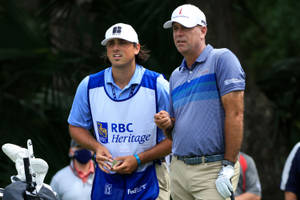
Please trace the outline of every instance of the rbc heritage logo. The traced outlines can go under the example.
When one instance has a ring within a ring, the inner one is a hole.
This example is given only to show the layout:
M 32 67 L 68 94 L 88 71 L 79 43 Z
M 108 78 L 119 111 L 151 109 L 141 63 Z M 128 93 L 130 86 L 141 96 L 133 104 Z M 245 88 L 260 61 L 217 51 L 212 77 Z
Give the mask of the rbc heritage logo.
M 102 143 L 108 143 L 108 124 L 105 122 L 101 122 L 97 121 L 97 125 L 99 138 Z

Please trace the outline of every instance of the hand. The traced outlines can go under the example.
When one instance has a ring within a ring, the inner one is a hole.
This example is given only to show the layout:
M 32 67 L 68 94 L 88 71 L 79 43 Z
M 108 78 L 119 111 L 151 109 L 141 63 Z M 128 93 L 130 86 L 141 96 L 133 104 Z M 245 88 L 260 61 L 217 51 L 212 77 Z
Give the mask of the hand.
M 96 151 L 96 161 L 98 164 L 99 168 L 103 171 L 107 173 L 109 173 L 109 170 L 111 170 L 111 165 L 107 163 L 109 162 L 113 162 L 112 156 L 111 155 L 107 148 L 101 145 L 100 144 Z
M 231 181 L 231 179 L 234 174 L 234 167 L 230 165 L 223 165 L 218 175 L 218 177 L 216 181 L 216 187 L 221 196 L 222 196 L 225 198 L 226 198 L 230 197 L 233 192 L 233 187 Z
M 170 117 L 169 113 L 166 111 L 163 110 L 159 112 L 154 115 L 154 122 L 156 123 L 157 127 L 165 131 L 169 129 L 172 129 L 173 127 L 173 126 L 175 119 Z
M 116 165 L 111 169 L 111 170 L 121 174 L 130 174 L 137 169 L 138 165 L 136 158 L 132 155 L 128 156 L 116 157 L 115 160 L 121 161 Z

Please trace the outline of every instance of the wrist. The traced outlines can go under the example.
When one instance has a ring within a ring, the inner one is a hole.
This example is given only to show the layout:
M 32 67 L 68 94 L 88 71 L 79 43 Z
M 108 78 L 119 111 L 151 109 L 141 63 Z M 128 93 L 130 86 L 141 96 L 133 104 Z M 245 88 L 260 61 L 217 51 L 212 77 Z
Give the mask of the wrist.
M 230 166 L 234 167 L 235 163 L 228 160 L 222 160 L 222 165 L 225 166 Z
M 134 156 L 136 159 L 138 166 L 142 165 L 141 164 L 141 161 L 138 155 L 139 154 L 134 154 Z
M 175 119 L 173 118 L 169 118 L 171 119 L 171 123 L 170 126 L 165 129 L 164 128 L 164 132 L 168 135 L 171 135 L 172 131 L 174 127 Z

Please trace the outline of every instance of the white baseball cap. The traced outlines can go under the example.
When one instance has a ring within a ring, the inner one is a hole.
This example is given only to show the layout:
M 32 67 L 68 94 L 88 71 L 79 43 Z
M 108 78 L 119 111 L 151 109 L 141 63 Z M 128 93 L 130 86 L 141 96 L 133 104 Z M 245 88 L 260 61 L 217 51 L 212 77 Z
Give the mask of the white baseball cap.
M 105 39 L 100 43 L 104 46 L 106 45 L 109 40 L 116 38 L 127 40 L 127 41 L 135 43 L 139 43 L 138 38 L 138 36 L 136 32 L 131 25 L 126 24 L 122 23 L 118 23 L 113 25 L 106 31 L 105 35 Z
M 188 28 L 191 28 L 196 26 L 197 25 L 205 26 L 207 25 L 206 20 L 206 18 L 203 12 L 197 7 L 193 5 L 189 4 L 185 4 L 176 8 L 173 12 L 170 20 L 164 23 L 163 28 L 167 29 L 172 27 L 172 23 L 175 22 L 179 23 L 184 26 Z

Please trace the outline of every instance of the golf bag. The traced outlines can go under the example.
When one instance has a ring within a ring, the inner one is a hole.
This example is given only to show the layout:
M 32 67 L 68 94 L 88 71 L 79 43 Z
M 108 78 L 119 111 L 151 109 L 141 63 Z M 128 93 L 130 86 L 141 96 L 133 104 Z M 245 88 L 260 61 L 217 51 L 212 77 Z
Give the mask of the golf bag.
M 3 152 L 16 164 L 16 168 L 19 174 L 11 177 L 12 183 L 5 187 L 0 189 L 0 200 L 57 200 L 55 193 L 49 185 L 42 183 L 45 177 L 48 170 L 48 164 L 44 160 L 34 157 L 33 153 L 33 149 L 32 145 L 31 140 L 27 140 L 27 145 L 28 149 L 22 148 L 16 145 L 10 144 L 4 144 L 2 147 Z

